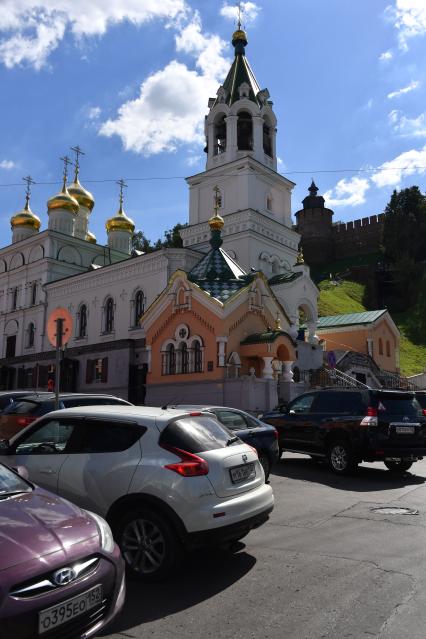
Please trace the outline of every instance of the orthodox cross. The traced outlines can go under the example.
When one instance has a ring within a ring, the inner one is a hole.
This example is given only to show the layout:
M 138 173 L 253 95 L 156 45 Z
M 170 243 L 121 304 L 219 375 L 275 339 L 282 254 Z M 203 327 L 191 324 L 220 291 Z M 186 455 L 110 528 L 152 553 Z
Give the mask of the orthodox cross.
M 27 176 L 23 178 L 24 183 L 25 181 L 27 185 L 26 190 L 26 199 L 25 210 L 28 210 L 31 193 L 31 185 L 36 183 L 35 182 L 31 177 L 30 175 Z
M 214 208 L 215 216 L 218 216 L 218 211 L 220 207 L 220 190 L 218 186 L 216 185 L 213 190 L 215 194 L 214 199 Z
M 238 30 L 241 30 L 241 2 L 239 2 L 237 3 L 238 13 Z
M 119 185 L 120 189 L 119 203 L 120 205 L 119 211 L 122 212 L 123 202 L 123 189 L 128 186 L 124 181 L 122 178 L 116 182 Z
M 75 171 L 74 182 L 77 182 L 79 173 L 79 167 L 80 167 L 79 163 L 79 159 L 80 155 L 86 155 L 78 145 L 74 147 L 71 147 L 71 152 L 72 150 L 75 154 Z
M 68 156 L 66 155 L 62 158 L 59 159 L 64 162 L 63 181 L 63 192 L 66 188 L 66 184 L 68 175 L 68 165 L 72 164 L 72 163 Z

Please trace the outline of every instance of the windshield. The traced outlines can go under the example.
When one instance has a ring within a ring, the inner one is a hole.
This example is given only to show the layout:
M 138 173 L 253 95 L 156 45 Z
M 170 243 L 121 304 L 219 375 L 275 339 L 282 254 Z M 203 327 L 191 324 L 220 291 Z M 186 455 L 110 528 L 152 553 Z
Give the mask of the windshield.
M 377 407 L 379 415 L 385 416 L 386 414 L 397 415 L 418 416 L 421 412 L 421 408 L 415 397 L 410 395 L 386 394 L 379 393 L 372 402 Z
M 39 404 L 30 400 L 22 400 L 20 401 L 12 402 L 3 412 L 4 415 L 11 414 L 23 414 L 30 415 L 34 413 L 38 408 Z
M 213 418 L 205 416 L 200 416 L 196 417 L 185 417 L 178 419 L 167 426 L 161 435 L 159 444 L 181 449 L 194 454 L 226 447 L 226 446 L 241 441 L 225 428 L 221 425 Z
M 12 493 L 29 492 L 32 490 L 31 485 L 27 483 L 24 479 L 14 473 L 5 466 L 0 463 L 0 498 Z

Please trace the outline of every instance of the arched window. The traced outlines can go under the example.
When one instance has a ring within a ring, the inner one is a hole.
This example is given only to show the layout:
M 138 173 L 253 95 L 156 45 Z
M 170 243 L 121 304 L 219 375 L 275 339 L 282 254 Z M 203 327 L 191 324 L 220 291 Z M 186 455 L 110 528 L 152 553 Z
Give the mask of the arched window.
M 386 344 L 386 356 L 389 357 L 391 356 L 391 352 L 390 343 L 387 339 Z
M 188 348 L 186 342 L 182 342 L 180 345 L 179 349 L 180 361 L 179 372 L 183 373 L 184 374 L 189 372 L 189 355 Z
M 138 290 L 135 297 L 134 304 L 134 321 L 133 326 L 138 326 L 139 325 L 139 321 L 142 316 L 144 312 L 144 294 L 142 290 Z
M 200 341 L 196 340 L 193 343 L 194 366 L 194 372 L 199 373 L 197 372 L 202 372 L 203 368 L 202 361 L 202 353 Z
M 383 355 L 383 343 L 381 338 L 379 338 L 379 354 L 382 355 Z
M 87 336 L 87 307 L 84 303 L 80 308 L 78 326 L 78 337 L 82 338 Z
M 267 210 L 272 212 L 273 208 L 273 199 L 271 195 L 268 195 L 266 199 L 266 206 Z
M 16 287 L 15 287 L 12 292 L 12 310 L 16 310 L 17 306 L 17 305 L 18 288 Z
M 171 375 L 176 373 L 176 357 L 175 348 L 173 344 L 170 344 L 167 348 L 167 354 L 166 373 Z
M 263 125 L 263 147 L 264 153 L 271 157 L 272 157 L 272 132 L 271 128 L 267 122 L 266 121 Z
M 105 306 L 105 332 L 109 333 L 114 330 L 114 303 L 111 297 L 107 299 Z
M 31 294 L 31 304 L 33 307 L 36 303 L 37 299 L 37 284 L 35 281 L 32 285 Z
M 238 150 L 253 150 L 253 128 L 252 117 L 250 113 L 245 111 L 241 111 L 238 115 L 237 128 L 237 142 Z
M 28 348 L 32 347 L 34 346 L 35 334 L 35 326 L 33 322 L 30 322 L 28 326 L 27 340 L 27 344 Z
M 220 155 L 226 151 L 226 144 L 227 140 L 226 131 L 226 126 L 225 115 L 221 114 L 215 122 L 214 125 L 214 155 Z

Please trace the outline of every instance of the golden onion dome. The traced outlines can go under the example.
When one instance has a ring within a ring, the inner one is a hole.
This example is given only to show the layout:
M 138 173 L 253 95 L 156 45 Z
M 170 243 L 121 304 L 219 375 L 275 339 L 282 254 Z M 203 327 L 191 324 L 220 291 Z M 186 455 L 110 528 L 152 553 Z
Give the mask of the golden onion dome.
M 108 234 L 112 231 L 126 231 L 132 233 L 134 232 L 135 226 L 134 222 L 127 216 L 123 210 L 121 204 L 119 210 L 115 216 L 107 220 L 105 226 Z
M 41 220 L 31 210 L 27 201 L 25 208 L 17 213 L 11 217 L 10 221 L 12 229 L 18 227 L 24 227 L 31 228 L 37 231 L 41 228 Z
M 53 210 L 60 209 L 64 209 L 70 211 L 76 216 L 79 210 L 79 204 L 77 200 L 69 194 L 69 193 L 64 183 L 64 185 L 61 192 L 49 199 L 47 203 L 47 207 L 49 212 Z
M 248 44 L 246 32 L 241 29 L 237 29 L 233 34 L 232 39 L 232 43 L 235 47 L 236 42 L 241 42 L 245 45 L 244 46 Z
M 86 241 L 96 244 L 97 240 L 96 241 L 96 237 L 92 232 L 88 231 L 87 232 L 86 237 Z
M 218 230 L 220 231 L 223 228 L 224 224 L 224 219 L 218 214 L 213 215 L 208 221 L 211 231 Z
M 89 209 L 90 212 L 94 209 L 95 201 L 93 195 L 81 185 L 77 176 L 73 183 L 67 187 L 68 193 L 77 201 L 79 205 Z

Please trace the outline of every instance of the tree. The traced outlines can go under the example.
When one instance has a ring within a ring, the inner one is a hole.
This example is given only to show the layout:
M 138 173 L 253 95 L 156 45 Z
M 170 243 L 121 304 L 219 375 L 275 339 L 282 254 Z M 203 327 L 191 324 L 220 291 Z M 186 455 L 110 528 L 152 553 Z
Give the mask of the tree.
M 146 253 L 152 252 L 154 249 L 151 244 L 150 240 L 146 238 L 146 237 L 142 231 L 138 230 L 133 233 L 132 240 L 132 249 Z
M 415 262 L 425 260 L 426 236 L 426 198 L 416 185 L 399 191 L 394 191 L 385 210 L 383 242 L 385 257 L 395 263 L 409 256 Z
M 165 231 L 163 240 L 159 239 L 153 245 L 149 239 L 147 239 L 143 232 L 139 230 L 133 233 L 132 242 L 132 248 L 142 252 L 147 253 L 164 248 L 183 248 L 183 243 L 179 231 L 187 225 L 178 223 L 171 229 Z

